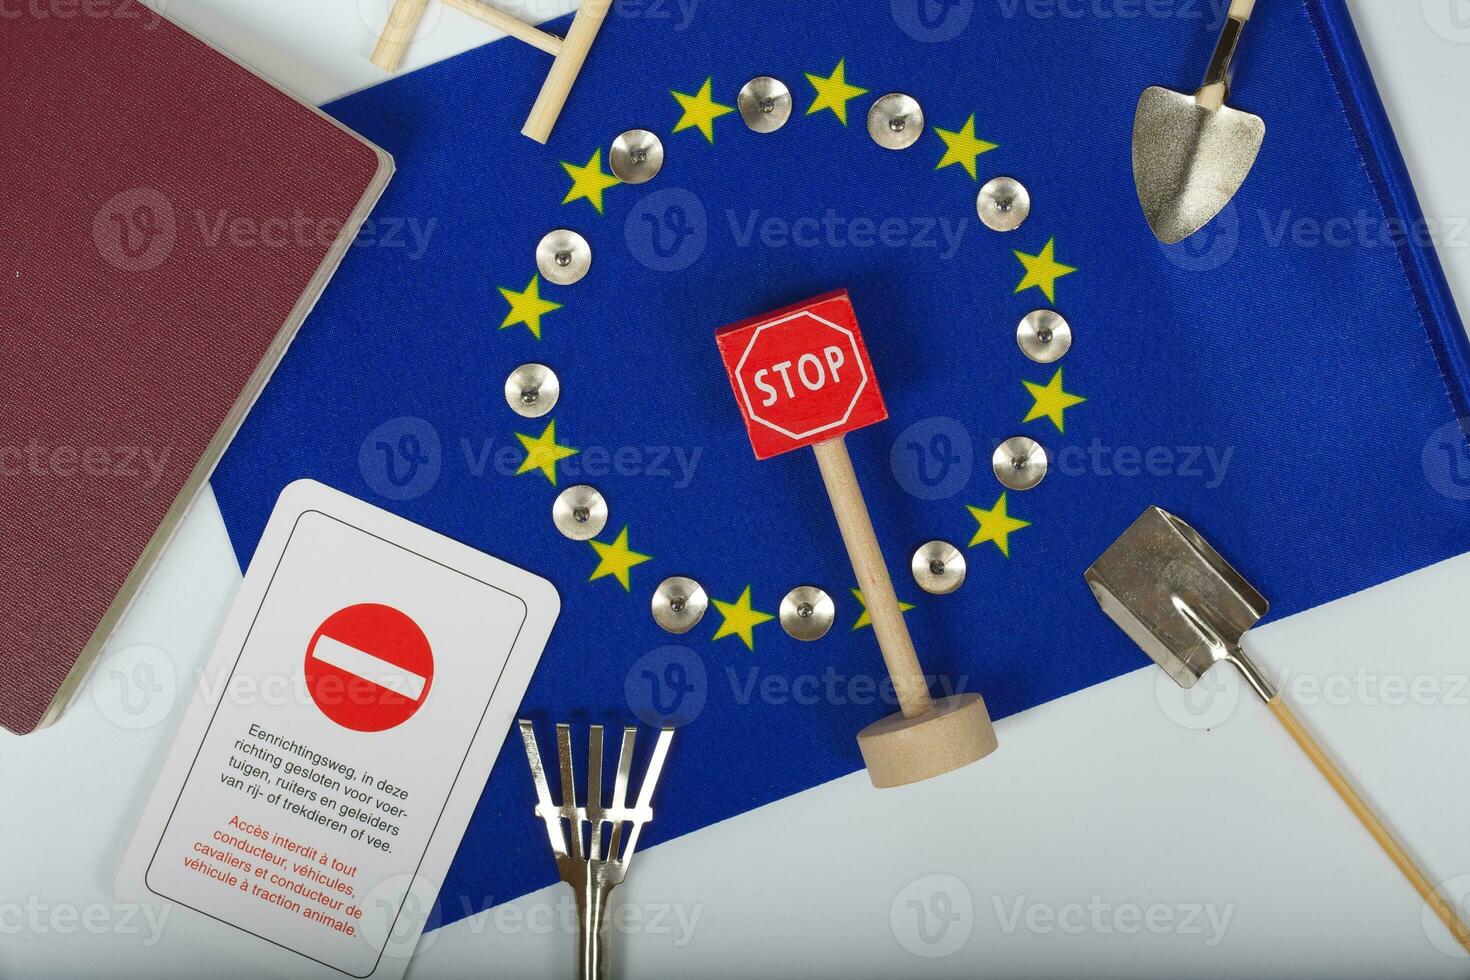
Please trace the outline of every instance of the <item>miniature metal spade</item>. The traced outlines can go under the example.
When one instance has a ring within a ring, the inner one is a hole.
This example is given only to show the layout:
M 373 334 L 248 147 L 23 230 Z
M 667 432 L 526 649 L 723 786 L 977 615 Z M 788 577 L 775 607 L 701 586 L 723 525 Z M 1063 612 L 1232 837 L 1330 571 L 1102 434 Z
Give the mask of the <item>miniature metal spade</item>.
M 1466 949 L 1470 951 L 1470 932 L 1414 861 L 1371 810 L 1295 716 L 1269 680 L 1242 651 L 1241 638 L 1268 610 L 1268 602 L 1187 523 L 1157 507 L 1151 507 L 1086 571 L 1085 578 L 1105 613 L 1183 688 L 1191 688 L 1210 668 L 1223 661 L 1233 664 L 1411 884 Z
M 1134 119 L 1133 166 L 1137 191 L 1147 220 L 1158 240 L 1171 245 L 1182 241 L 1207 225 L 1238 192 L 1254 164 L 1264 140 L 1266 125 L 1260 117 L 1223 105 L 1229 95 L 1232 65 L 1237 47 L 1256 0 L 1234 0 L 1202 86 L 1193 96 L 1156 86 L 1144 90 Z
M 536 815 L 544 821 L 561 879 L 574 888 L 579 915 L 578 975 L 583 980 L 603 980 L 607 975 L 605 914 L 610 891 L 624 880 L 643 826 L 652 819 L 651 800 L 673 736 L 672 728 L 661 729 L 634 807 L 626 806 L 637 729 L 624 728 L 611 805 L 602 804 L 604 726 L 592 725 L 589 729 L 589 767 L 585 807 L 577 806 L 569 724 L 556 725 L 562 803 L 553 803 L 531 721 L 518 722 L 537 793 Z

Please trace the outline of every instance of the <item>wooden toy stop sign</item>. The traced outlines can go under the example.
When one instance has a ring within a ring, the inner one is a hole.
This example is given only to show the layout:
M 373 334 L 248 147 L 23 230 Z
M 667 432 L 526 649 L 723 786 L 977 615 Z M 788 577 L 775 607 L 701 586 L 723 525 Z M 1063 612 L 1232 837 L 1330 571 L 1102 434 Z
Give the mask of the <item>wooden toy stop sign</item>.
M 887 418 L 887 413 L 847 291 L 839 291 L 727 327 L 717 333 L 717 341 L 758 460 L 816 443 Z
M 943 773 L 982 758 L 996 747 L 995 735 L 982 700 L 973 692 L 935 699 L 931 696 L 886 567 L 846 447 L 844 433 L 887 419 L 887 413 L 849 295 L 844 289 L 723 328 L 715 336 L 756 457 L 762 459 L 807 446 L 812 447 L 902 711 L 866 727 L 857 737 L 872 783 L 880 787 L 901 785 Z

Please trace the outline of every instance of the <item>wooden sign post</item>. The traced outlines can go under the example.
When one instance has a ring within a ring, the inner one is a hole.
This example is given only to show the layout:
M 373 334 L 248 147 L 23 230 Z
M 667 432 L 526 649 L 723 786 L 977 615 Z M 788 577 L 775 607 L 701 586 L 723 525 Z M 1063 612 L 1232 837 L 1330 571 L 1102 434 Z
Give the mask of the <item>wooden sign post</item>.
M 553 56 L 554 60 L 522 131 L 524 135 L 542 144 L 547 141 L 612 4 L 612 0 L 583 0 L 564 39 L 534 27 L 479 0 L 443 0 L 446 4 L 490 24 L 509 35 Z M 395 0 L 371 59 L 374 64 L 386 71 L 396 71 L 424 13 L 427 0 Z
M 944 773 L 984 757 L 996 748 L 996 737 L 982 699 L 975 692 L 933 699 L 897 601 L 845 443 L 845 433 L 888 418 L 848 293 L 839 291 L 721 329 L 716 339 L 757 459 L 765 459 L 797 448 L 812 447 L 901 709 L 899 713 L 873 723 L 858 734 L 858 742 L 873 785 L 880 787 L 903 785 Z

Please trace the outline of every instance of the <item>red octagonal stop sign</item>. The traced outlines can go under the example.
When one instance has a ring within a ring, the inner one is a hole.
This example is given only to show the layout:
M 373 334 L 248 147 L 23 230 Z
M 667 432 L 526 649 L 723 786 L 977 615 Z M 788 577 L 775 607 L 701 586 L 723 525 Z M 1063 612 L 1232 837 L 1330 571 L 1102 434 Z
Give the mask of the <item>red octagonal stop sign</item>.
M 764 459 L 799 447 L 808 446 L 887 418 L 886 409 L 847 293 L 844 289 L 724 328 L 717 333 L 717 341 L 757 459 Z

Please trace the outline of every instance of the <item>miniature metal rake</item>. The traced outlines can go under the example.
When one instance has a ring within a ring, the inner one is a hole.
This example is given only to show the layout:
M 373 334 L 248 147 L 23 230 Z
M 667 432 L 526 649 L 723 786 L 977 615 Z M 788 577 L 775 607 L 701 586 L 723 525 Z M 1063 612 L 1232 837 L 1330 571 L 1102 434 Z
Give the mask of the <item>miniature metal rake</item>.
M 569 724 L 557 724 L 557 745 L 560 768 L 561 804 L 553 803 L 531 721 L 518 722 L 537 793 L 536 815 L 544 821 L 561 879 L 574 888 L 579 914 L 579 976 L 584 980 L 601 980 L 607 976 L 604 915 L 611 890 L 623 881 L 644 824 L 652 819 L 651 799 L 673 736 L 672 728 L 661 729 L 634 807 L 626 806 L 637 729 L 624 727 L 611 804 L 604 807 L 602 797 L 604 728 L 600 725 L 590 725 L 587 805 L 577 806 Z M 604 836 L 604 824 L 610 824 L 610 831 Z

